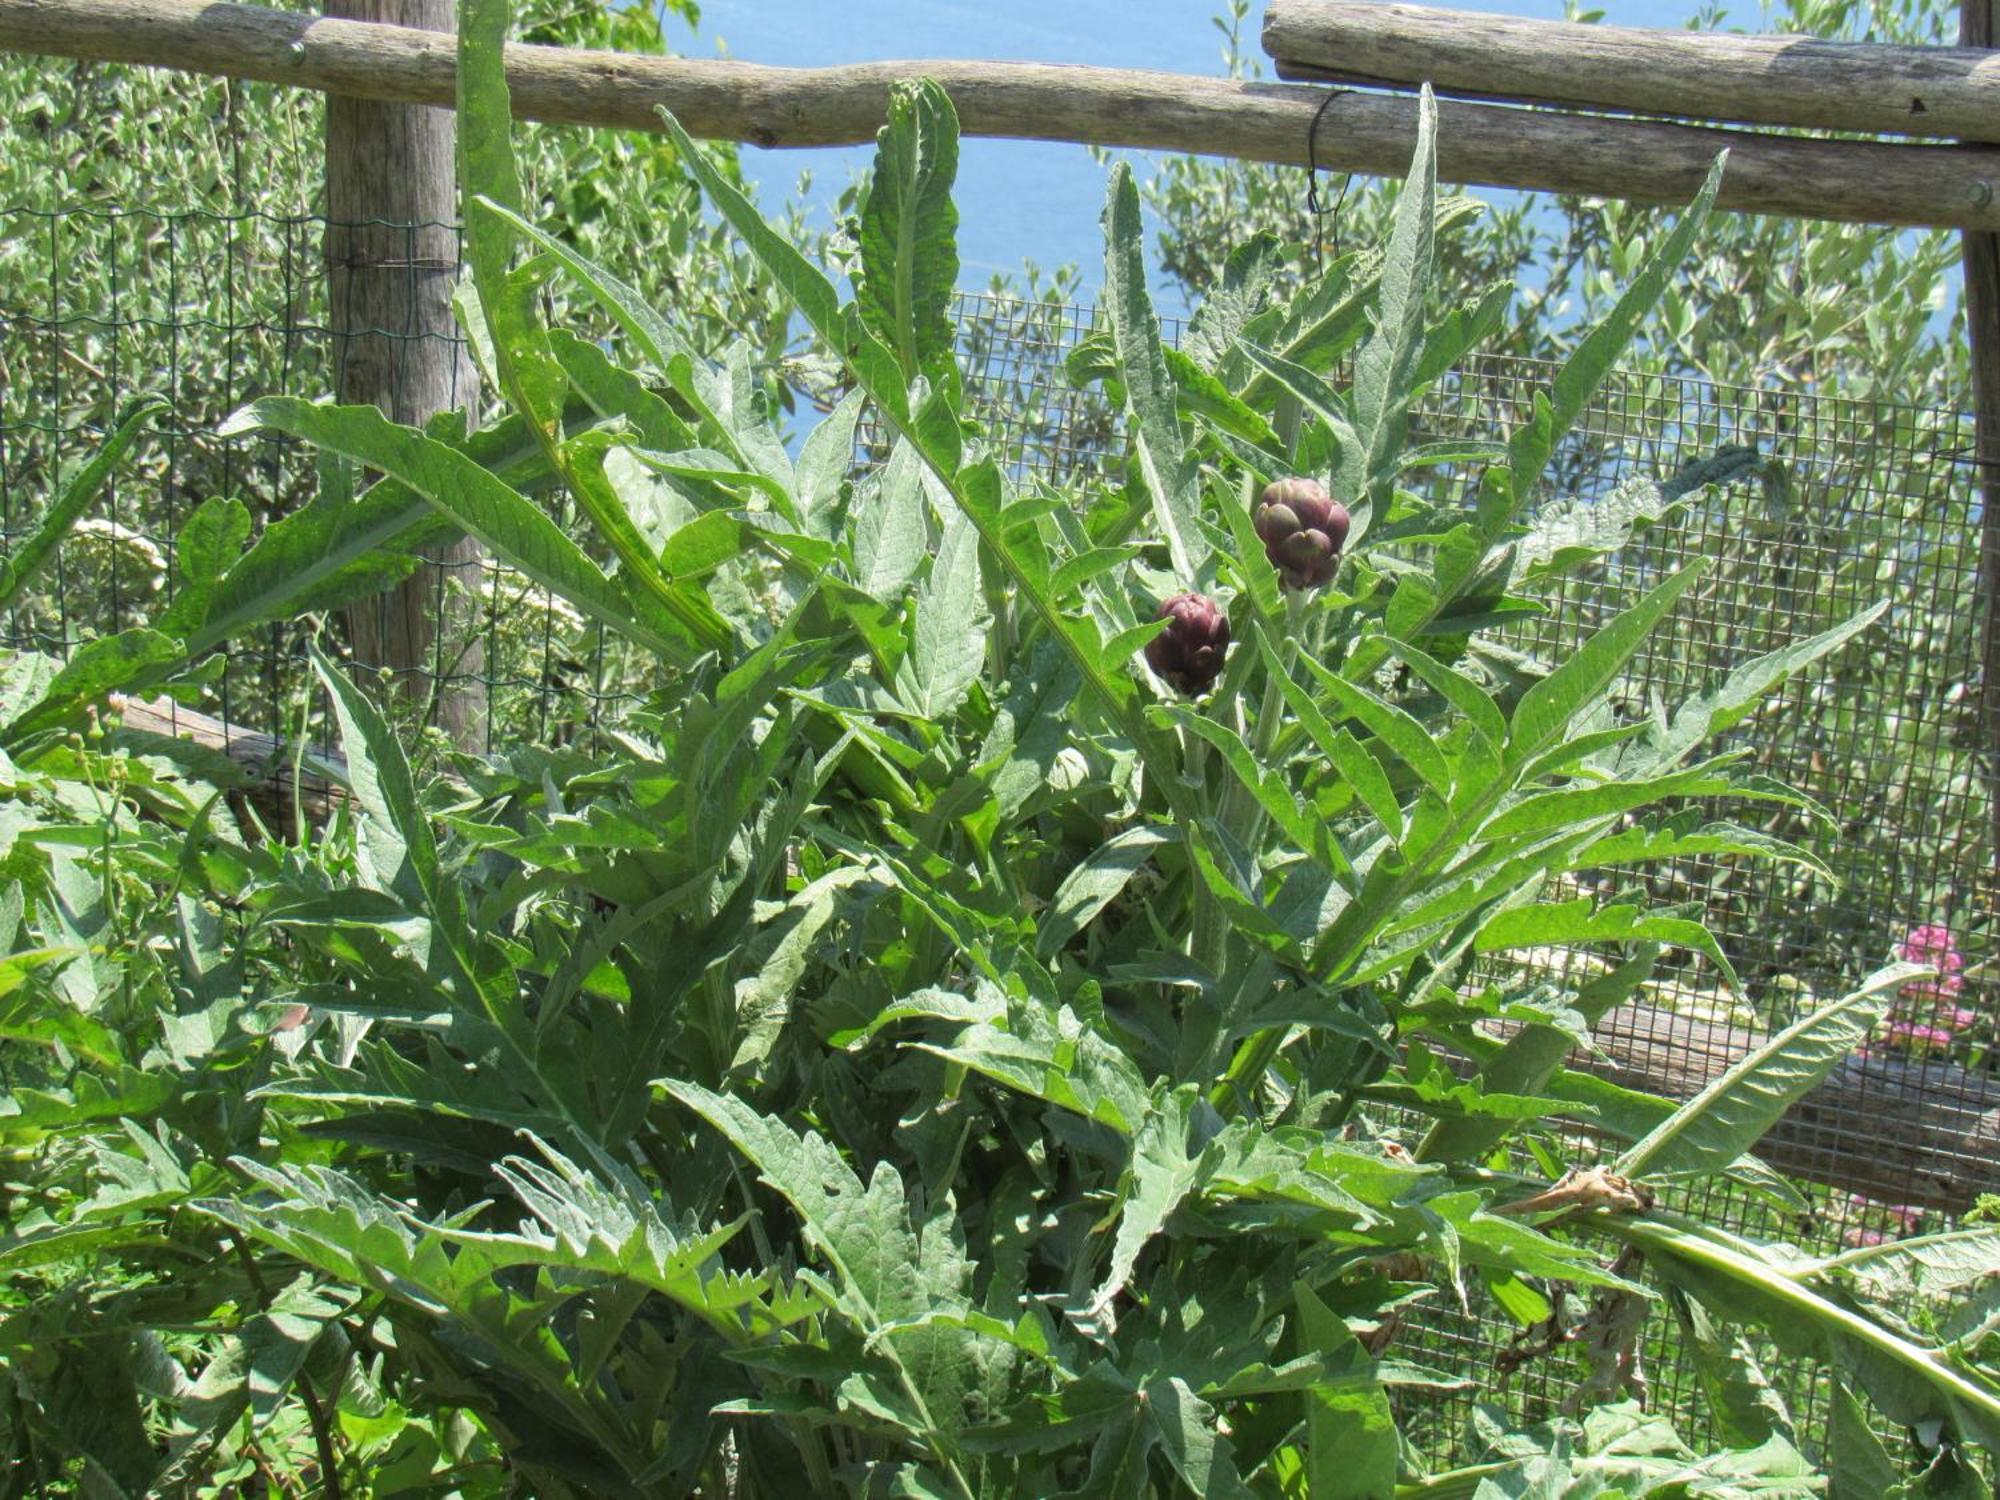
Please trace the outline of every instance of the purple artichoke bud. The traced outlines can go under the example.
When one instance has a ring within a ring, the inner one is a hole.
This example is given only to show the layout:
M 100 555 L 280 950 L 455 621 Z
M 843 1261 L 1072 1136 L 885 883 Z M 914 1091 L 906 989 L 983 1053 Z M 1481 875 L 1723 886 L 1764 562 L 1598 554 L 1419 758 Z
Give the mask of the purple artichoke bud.
M 1302 476 L 1275 481 L 1264 490 L 1254 516 L 1254 530 L 1264 542 L 1267 557 L 1278 570 L 1285 586 L 1300 590 L 1323 586 L 1334 578 L 1349 529 L 1349 512 L 1316 481 Z
M 1145 646 L 1145 659 L 1156 674 L 1183 695 L 1194 697 L 1206 691 L 1221 673 L 1231 635 L 1227 615 L 1216 602 L 1200 593 L 1186 592 L 1167 599 L 1159 606 L 1158 617 L 1170 623 Z

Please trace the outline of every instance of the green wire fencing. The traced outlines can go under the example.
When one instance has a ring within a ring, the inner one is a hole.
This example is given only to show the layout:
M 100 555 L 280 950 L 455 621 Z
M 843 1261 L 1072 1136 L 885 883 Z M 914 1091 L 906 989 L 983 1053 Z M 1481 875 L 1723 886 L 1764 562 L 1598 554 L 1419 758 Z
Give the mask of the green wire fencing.
M 1878 599 L 1891 602 L 1883 627 L 1787 688 L 1734 733 L 1766 773 L 1811 792 L 1829 818 L 1761 806 L 1737 814 L 1816 851 L 1839 876 L 1837 885 L 1791 867 L 1692 859 L 1646 877 L 1655 895 L 1704 912 L 1744 981 L 1731 992 L 1690 954 L 1671 956 L 1659 982 L 1599 1033 L 1606 1076 L 1640 1087 L 1689 1093 L 1749 1045 L 1901 952 L 1937 963 L 1943 977 L 1902 997 L 1892 1026 L 1774 1131 L 1768 1155 L 1811 1186 L 1814 1214 L 1794 1223 L 1748 1197 L 1700 1205 L 1731 1222 L 1828 1248 L 1948 1226 L 2000 1185 L 2000 975 L 1994 973 L 1996 750 L 1982 661 L 1992 603 L 1980 579 L 1981 508 L 1970 421 L 1963 414 L 1805 390 L 1729 388 L 1694 379 L 1635 374 L 1613 379 L 1564 449 L 1546 504 L 1584 509 L 1633 504 L 1638 486 L 1735 447 L 1755 448 L 1759 460 L 1659 524 L 1515 633 L 1519 649 L 1555 659 L 1685 558 L 1708 556 L 1710 575 L 1653 641 L 1625 685 L 1631 712 L 1676 699 L 1748 655 L 1821 630 Z M 218 421 L 256 395 L 332 391 L 340 348 L 326 304 L 324 219 L 96 205 L 0 215 L 0 548 L 29 534 L 62 466 L 87 454 L 132 395 L 160 394 L 172 410 L 0 626 L 7 645 L 56 653 L 145 619 L 172 596 L 178 522 L 211 494 L 242 498 L 262 524 L 311 501 L 322 479 L 309 454 L 277 439 L 216 437 Z M 484 698 L 483 743 L 584 742 L 644 688 L 649 668 L 528 581 L 491 562 L 427 575 L 434 608 L 470 610 L 479 649 L 439 653 L 424 670 L 440 690 L 469 675 Z M 1064 358 L 1094 327 L 1088 308 L 968 293 L 957 304 L 965 376 L 977 416 L 1020 479 L 1060 486 L 1116 479 L 1123 461 L 1116 412 L 1065 376 Z M 264 626 L 224 650 L 199 711 L 238 727 L 284 738 L 325 729 L 303 653 L 311 621 Z M 1490 434 L 1525 414 L 1551 369 L 1530 360 L 1476 359 L 1432 391 L 1416 439 Z M 1522 1404 L 1553 1408 L 1566 1393 L 1526 1336 L 1480 1307 L 1433 1311 L 1411 1339 L 1451 1360 L 1499 1361 Z M 1671 1320 L 1655 1319 L 1649 1339 L 1655 1399 L 1697 1412 L 1699 1385 L 1675 1352 Z M 1802 1412 L 1813 1412 L 1814 1371 L 1785 1367 Z M 1456 1430 L 1466 1413 L 1438 1397 L 1436 1430 Z M 1538 958 L 1553 971 L 1590 960 L 1553 951 Z M 773 372 L 799 389 L 808 369 Z

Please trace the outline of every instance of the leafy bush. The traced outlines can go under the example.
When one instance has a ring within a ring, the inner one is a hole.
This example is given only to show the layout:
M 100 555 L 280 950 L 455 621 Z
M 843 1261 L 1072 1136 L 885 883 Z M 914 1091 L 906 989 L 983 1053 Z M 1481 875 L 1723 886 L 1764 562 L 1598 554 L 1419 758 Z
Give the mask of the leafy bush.
M 1109 344 L 1100 371 L 1125 414 L 1124 483 L 1023 493 L 964 420 L 949 321 L 955 117 L 933 84 L 897 88 L 864 215 L 851 303 L 668 121 L 682 160 L 852 384 L 795 455 L 744 361 L 709 365 L 627 284 L 522 214 L 499 59 L 506 0 L 466 0 L 459 41 L 476 344 L 510 414 L 470 437 L 284 396 L 255 401 L 235 426 L 285 432 L 386 478 L 246 539 L 248 515 L 216 500 L 189 521 L 173 609 L 52 669 L 25 658 L 3 685 L 15 864 L 9 1002 L 7 1433 L 14 1485 L 191 1491 L 274 1473 L 327 1493 L 1509 1496 L 1812 1493 L 1820 1484 L 1750 1342 L 1769 1339 L 1833 1372 L 1832 1462 L 1867 1494 L 1901 1482 L 1861 1403 L 1923 1438 L 1933 1489 L 2000 1428 L 1988 1306 L 2000 1239 L 1985 1227 L 1818 1259 L 1719 1232 L 1661 1198 L 1723 1176 L 1790 1202 L 1749 1149 L 1927 971 L 1901 964 L 1798 1022 L 1679 1109 L 1567 1069 L 1570 1050 L 1674 948 L 1728 960 L 1693 915 L 1648 901 L 1633 872 L 1689 851 L 1814 865 L 1810 852 L 1700 815 L 1711 796 L 1811 807 L 1728 752 L 1702 752 L 1786 676 L 1849 646 L 1872 613 L 1743 664 L 1684 703 L 1622 718 L 1620 674 L 1703 571 L 1679 571 L 1557 663 L 1501 647 L 1494 636 L 1623 540 L 1630 514 L 1535 513 L 1554 448 L 1700 231 L 1714 182 L 1504 442 L 1410 445 L 1410 404 L 1463 356 L 1481 320 L 1425 316 L 1438 230 L 1430 110 L 1386 246 L 1278 299 L 1255 267 L 1201 312 L 1184 355 L 1163 347 L 1143 279 L 1137 186 L 1115 170 L 1106 213 Z M 593 754 L 529 745 L 420 772 L 362 685 L 322 653 L 348 787 L 323 834 L 258 841 L 159 744 L 70 734 L 107 689 L 170 686 L 247 622 L 333 607 L 404 573 L 423 539 L 456 525 L 653 665 L 653 693 Z M 1526 1432 L 1482 1411 L 1453 1470 L 1428 1472 L 1397 1418 L 1476 1377 L 1401 1358 L 1395 1334 L 1425 1301 L 1483 1297 L 1554 1334 L 1564 1291 L 1582 1298 L 1575 1409 Z M 1721 1448 L 1705 1456 L 1639 1408 L 1638 1331 L 1661 1308 L 1679 1321 L 1708 1386 Z M 1484 961 L 1555 944 L 1612 954 L 1610 972 L 1576 984 L 1491 982 Z M 560 288 L 616 323 L 617 356 L 541 313 Z M 1473 505 L 1427 499 L 1409 476 L 1444 463 L 1477 468 Z M 1558 1116 L 1589 1120 L 1611 1159 L 1572 1166 Z M 864 409 L 893 437 L 886 464 L 852 472 Z M 582 546 L 543 507 L 559 488 L 591 527 Z M 1307 487 L 1269 483 L 1328 474 L 1346 524 Z

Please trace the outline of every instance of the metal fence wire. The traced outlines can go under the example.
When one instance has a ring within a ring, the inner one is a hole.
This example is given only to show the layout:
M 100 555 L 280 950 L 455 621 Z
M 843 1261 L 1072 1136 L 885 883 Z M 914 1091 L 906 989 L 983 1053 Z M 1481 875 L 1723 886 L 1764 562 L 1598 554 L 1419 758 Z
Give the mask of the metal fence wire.
M 1716 810 L 1813 849 L 1840 877 L 1837 885 L 1789 866 L 1691 858 L 1646 878 L 1649 895 L 1703 911 L 1744 981 L 1735 992 L 1689 954 L 1599 1033 L 1614 1080 L 1689 1092 L 1744 1048 L 1908 948 L 1947 962 L 1948 981 L 1903 998 L 1896 1022 L 1766 1142 L 1770 1158 L 1811 1185 L 1814 1213 L 1797 1222 L 1728 1189 L 1700 1206 L 1732 1223 L 1829 1247 L 1944 1227 L 2000 1184 L 2000 979 L 1995 976 L 1995 755 L 1981 720 L 1980 506 L 1970 423 L 1959 414 L 1799 390 L 1733 389 L 1687 378 L 1615 376 L 1561 451 L 1548 504 L 1620 505 L 1633 481 L 1669 475 L 1727 445 L 1753 445 L 1768 461 L 1757 473 L 1716 490 L 1564 590 L 1549 613 L 1514 631 L 1517 647 L 1554 659 L 1688 557 L 1707 556 L 1711 571 L 1652 641 L 1622 689 L 1635 710 L 1685 697 L 1745 657 L 1825 629 L 1878 599 L 1892 606 L 1884 628 L 1790 684 L 1734 732 L 1762 772 L 1809 792 L 1828 816 L 1764 804 Z M 173 414 L 63 547 L 40 588 L 3 621 L 7 644 L 53 652 L 146 619 L 175 589 L 174 537 L 183 516 L 211 494 L 244 499 L 261 525 L 309 501 L 319 482 L 311 453 L 268 437 L 217 438 L 219 419 L 259 394 L 330 392 L 337 376 L 322 257 L 328 224 L 311 217 L 93 207 L 6 215 L 0 246 L 0 540 L 11 546 L 32 527 L 60 466 L 84 456 L 132 394 L 164 394 Z M 1063 358 L 1094 325 L 1087 308 L 967 293 L 956 306 L 972 412 L 1020 476 L 1061 484 L 1114 472 L 1121 460 L 1115 413 L 1065 377 Z M 489 564 L 473 580 L 432 580 L 477 606 L 481 650 L 434 666 L 441 677 L 475 662 L 491 740 L 582 738 L 643 679 L 560 602 Z M 315 720 L 298 624 L 275 624 L 231 645 L 204 711 L 273 735 Z M 1419 415 L 1420 439 L 1493 435 L 1526 416 L 1551 369 L 1525 359 L 1482 358 L 1438 384 Z M 1438 1307 L 1410 1335 L 1454 1363 L 1493 1365 L 1512 1329 L 1488 1310 Z M 1654 1397 L 1699 1416 L 1698 1385 L 1674 1354 L 1671 1318 L 1653 1320 Z M 1533 1410 L 1560 1403 L 1547 1360 L 1512 1378 L 1509 1398 Z M 1776 1361 L 1811 1420 L 1816 1373 Z M 1442 1443 L 1462 1424 L 1464 1410 L 1442 1397 L 1428 1415 Z M 1587 964 L 1581 955 L 1549 953 L 1545 965 Z

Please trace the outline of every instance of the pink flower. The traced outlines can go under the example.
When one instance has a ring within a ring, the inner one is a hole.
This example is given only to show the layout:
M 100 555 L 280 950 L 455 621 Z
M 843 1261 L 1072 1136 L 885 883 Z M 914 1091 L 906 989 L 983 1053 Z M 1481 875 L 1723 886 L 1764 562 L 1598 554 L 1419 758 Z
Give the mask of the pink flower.
M 1955 972 L 1963 968 L 1963 955 L 1959 953 L 1954 935 L 1948 927 L 1936 923 L 1913 928 L 1898 947 L 1898 955 L 1907 962 L 1923 963 L 1947 972 Z
M 1902 987 L 1899 993 L 1910 998 L 1942 1001 L 1958 994 L 1963 989 L 1963 979 L 1959 974 L 1953 973 L 1914 981 Z
M 1908 962 L 1925 964 L 1947 975 L 1957 974 L 1964 968 L 1965 960 L 1952 931 L 1943 925 L 1931 924 L 1913 928 L 1897 948 L 1898 956 Z
M 1879 1203 L 1861 1194 L 1850 1194 L 1846 1202 L 1855 1217 L 1888 1221 L 1885 1227 L 1869 1227 L 1863 1224 L 1852 1225 L 1843 1232 L 1843 1240 L 1851 1249 L 1878 1246 L 1916 1231 L 1923 1223 L 1924 1209 L 1916 1206 Z
M 1953 1042 L 1953 1033 L 1941 1027 L 1921 1024 L 1906 1018 L 1893 1021 L 1886 1032 L 1888 1040 L 1913 1052 L 1945 1051 Z
M 1962 991 L 1965 959 L 1950 928 L 1940 924 L 1928 924 L 1912 928 L 1896 949 L 1897 956 L 1907 962 L 1922 964 L 1937 971 L 1936 976 L 1914 981 L 1899 991 L 1904 997 L 1942 1002 Z

